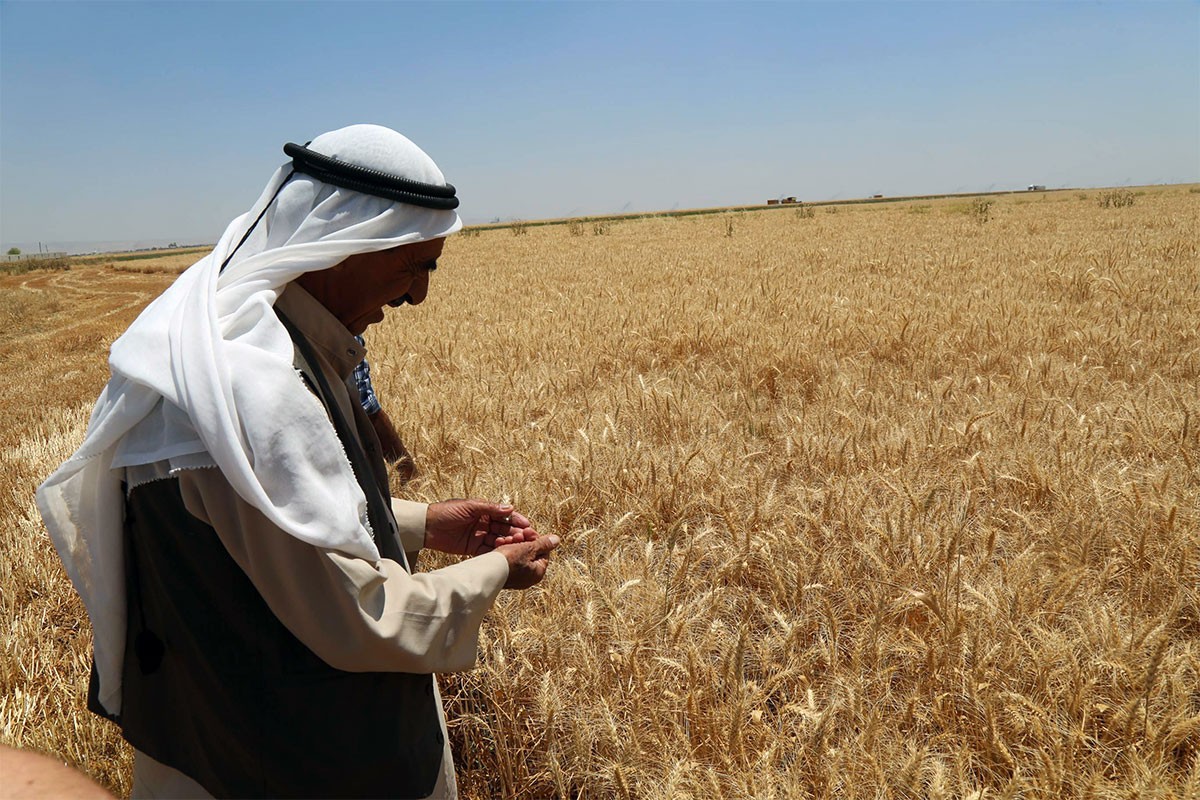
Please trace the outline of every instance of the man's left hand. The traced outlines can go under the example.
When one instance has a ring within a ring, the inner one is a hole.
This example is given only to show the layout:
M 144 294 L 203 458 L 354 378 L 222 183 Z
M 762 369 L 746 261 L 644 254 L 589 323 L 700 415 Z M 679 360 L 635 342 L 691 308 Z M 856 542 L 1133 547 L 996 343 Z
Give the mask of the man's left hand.
M 527 518 L 516 512 L 511 505 L 503 505 L 475 499 L 455 499 L 432 504 L 427 509 L 424 546 L 429 549 L 459 555 L 473 556 L 488 552 L 502 545 L 536 540 L 538 536 Z

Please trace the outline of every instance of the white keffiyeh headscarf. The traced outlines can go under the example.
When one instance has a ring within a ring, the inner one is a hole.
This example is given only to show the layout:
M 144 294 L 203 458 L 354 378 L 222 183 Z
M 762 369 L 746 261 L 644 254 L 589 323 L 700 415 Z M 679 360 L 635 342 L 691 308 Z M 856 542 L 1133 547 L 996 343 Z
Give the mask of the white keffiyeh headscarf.
M 119 713 L 126 609 L 124 582 L 122 481 L 126 467 L 160 462 L 216 464 L 235 491 L 281 529 L 308 543 L 372 560 L 380 558 L 367 523 L 366 501 L 320 402 L 309 393 L 293 368 L 293 342 L 271 308 L 286 285 L 301 274 L 330 268 L 352 255 L 444 237 L 462 227 L 456 211 L 427 209 L 333 186 L 292 170 L 290 162 L 277 170 L 253 208 L 228 226 L 213 252 L 188 269 L 140 315 L 110 351 L 111 378 L 97 401 L 82 446 L 37 489 L 37 502 L 53 542 L 92 619 L 101 702 L 110 712 Z M 323 155 L 423 183 L 446 185 L 434 161 L 404 136 L 381 126 L 355 125 L 319 136 L 307 146 Z M 262 213 L 246 242 L 237 244 Z M 220 265 L 237 250 L 223 273 Z

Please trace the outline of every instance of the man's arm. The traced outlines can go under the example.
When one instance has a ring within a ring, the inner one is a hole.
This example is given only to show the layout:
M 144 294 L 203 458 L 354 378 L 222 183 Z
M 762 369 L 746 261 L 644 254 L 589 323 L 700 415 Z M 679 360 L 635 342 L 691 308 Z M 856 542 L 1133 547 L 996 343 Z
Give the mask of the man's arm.
M 403 484 L 409 481 L 415 474 L 415 462 L 395 428 L 386 411 L 377 406 L 379 410 L 373 413 L 368 412 L 368 417 L 381 445 L 381 452 L 385 461 L 394 469 Z
M 428 510 L 428 504 L 391 497 L 391 509 L 397 525 L 397 533 L 411 569 L 416 571 L 419 553 L 425 546 L 425 522 Z
M 77 800 L 112 800 L 113 796 L 82 773 L 51 757 L 27 750 L 13 748 L 0 744 L 0 795 L 11 800 L 55 798 L 73 798 Z
M 510 576 L 509 555 L 499 549 L 428 573 L 410 574 L 400 565 L 386 558 L 374 563 L 335 551 L 316 548 L 279 529 L 235 493 L 218 470 L 186 470 L 179 474 L 180 488 L 189 513 L 211 526 L 277 617 L 302 642 L 333 667 L 349 671 L 447 672 L 468 669 L 475 662 L 479 625 Z
M 402 483 L 409 481 L 415 474 L 415 463 L 390 419 L 382 407 L 373 388 L 369 362 L 365 357 L 353 370 L 353 380 L 358 393 L 360 406 L 365 411 L 380 442 L 383 459 L 394 468 Z M 365 346 L 364 338 L 360 335 L 355 337 L 359 344 Z

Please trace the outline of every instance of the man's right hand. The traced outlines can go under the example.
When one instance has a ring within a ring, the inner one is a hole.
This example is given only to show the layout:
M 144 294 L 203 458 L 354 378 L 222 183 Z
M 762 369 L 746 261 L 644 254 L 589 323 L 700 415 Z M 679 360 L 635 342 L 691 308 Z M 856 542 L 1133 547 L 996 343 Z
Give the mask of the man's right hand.
M 550 534 L 531 541 L 497 546 L 495 550 L 505 555 L 509 563 L 509 576 L 504 588 L 521 590 L 529 588 L 542 580 L 548 567 L 549 553 L 560 545 L 560 538 L 556 535 Z

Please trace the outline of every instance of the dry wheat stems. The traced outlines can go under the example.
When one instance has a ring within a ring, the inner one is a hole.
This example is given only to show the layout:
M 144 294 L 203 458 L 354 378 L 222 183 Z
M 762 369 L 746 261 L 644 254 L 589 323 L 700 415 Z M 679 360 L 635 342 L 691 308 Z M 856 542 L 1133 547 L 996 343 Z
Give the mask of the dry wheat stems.
M 1134 205 L 1102 207 L 1093 193 L 1000 198 L 982 214 L 963 201 L 737 214 L 610 223 L 603 231 L 569 225 L 490 231 L 450 241 L 425 306 L 399 311 L 367 336 L 378 390 L 417 457 L 421 476 L 404 491 L 421 497 L 506 496 L 565 542 L 542 589 L 503 597 L 488 622 L 478 669 L 443 681 L 466 797 L 1200 797 L 1200 256 L 1196 235 L 1200 194 L 1172 186 L 1135 195 Z M 79 441 L 89 404 L 104 379 L 103 349 L 166 278 L 96 268 L 2 278 L 5 501 L 0 739 L 63 754 L 118 789 L 128 789 L 128 754 L 109 729 L 82 710 L 89 632 L 32 508 L 32 486 Z M 53 382 L 32 386 L 30 364 Z

